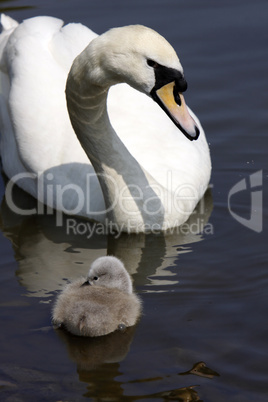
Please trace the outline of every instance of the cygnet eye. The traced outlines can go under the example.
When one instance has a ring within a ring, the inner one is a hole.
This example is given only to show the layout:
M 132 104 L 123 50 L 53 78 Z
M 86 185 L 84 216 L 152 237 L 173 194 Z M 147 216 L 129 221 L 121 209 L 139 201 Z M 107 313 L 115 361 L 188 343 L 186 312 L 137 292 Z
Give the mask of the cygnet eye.
M 99 279 L 96 275 L 93 279 L 95 280 L 93 281 L 97 281 Z

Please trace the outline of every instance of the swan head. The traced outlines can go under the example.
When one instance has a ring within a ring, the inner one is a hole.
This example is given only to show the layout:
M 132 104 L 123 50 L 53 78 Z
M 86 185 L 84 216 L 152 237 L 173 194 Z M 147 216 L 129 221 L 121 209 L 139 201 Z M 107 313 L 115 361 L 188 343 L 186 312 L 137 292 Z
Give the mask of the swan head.
M 82 284 L 82 286 L 90 285 L 91 286 L 102 286 L 108 288 L 116 288 L 128 294 L 132 293 L 132 284 L 131 279 L 123 264 L 120 260 L 115 257 L 111 256 L 106 256 L 104 257 L 100 257 L 93 262 L 89 270 L 88 274 L 87 281 Z
M 199 135 L 199 129 L 197 124 L 190 115 L 186 105 L 182 94 L 187 88 L 187 84 L 180 61 L 175 51 L 166 39 L 153 30 L 149 28 L 139 25 L 134 25 L 118 28 L 114 28 L 96 38 L 91 42 L 86 50 L 88 57 L 93 63 L 90 67 L 90 79 L 97 85 L 108 87 L 118 83 L 125 82 L 134 88 L 150 96 L 164 110 L 174 123 L 183 133 L 189 140 L 196 140 Z

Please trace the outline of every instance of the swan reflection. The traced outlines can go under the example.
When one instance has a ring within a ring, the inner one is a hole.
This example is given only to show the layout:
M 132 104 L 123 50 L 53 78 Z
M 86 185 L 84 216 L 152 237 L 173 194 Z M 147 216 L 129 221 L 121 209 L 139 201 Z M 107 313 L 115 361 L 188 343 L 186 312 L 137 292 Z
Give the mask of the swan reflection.
M 90 238 L 67 230 L 68 219 L 75 219 L 78 224 L 94 225 L 95 224 L 76 217 L 63 216 L 62 226 L 56 226 L 56 214 L 49 213 L 41 215 L 25 216 L 17 215 L 9 209 L 4 197 L 1 207 L 1 218 L 0 225 L 5 236 L 11 241 L 18 264 L 16 275 L 27 296 L 33 297 L 46 298 L 54 296 L 54 292 L 61 290 L 67 282 L 84 275 L 88 270 L 90 265 L 96 258 L 106 255 L 113 255 L 122 260 L 133 279 L 134 287 L 145 286 L 144 291 L 163 291 L 163 286 L 176 284 L 178 280 L 177 274 L 171 271 L 179 254 L 192 251 L 188 244 L 201 241 L 203 235 L 197 231 L 192 231 L 193 227 L 197 228 L 201 220 L 206 225 L 212 210 L 212 192 L 208 191 L 187 222 L 187 226 L 178 229 L 172 233 L 144 234 L 122 234 L 115 236 L 92 232 Z M 16 204 L 27 209 L 36 203 L 34 199 L 16 186 L 14 196 L 16 200 Z

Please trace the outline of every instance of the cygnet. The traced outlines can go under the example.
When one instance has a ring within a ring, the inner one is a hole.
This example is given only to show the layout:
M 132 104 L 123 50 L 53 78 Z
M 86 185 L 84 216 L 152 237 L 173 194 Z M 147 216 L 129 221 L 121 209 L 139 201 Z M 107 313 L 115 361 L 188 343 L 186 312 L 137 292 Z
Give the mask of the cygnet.
M 68 331 L 74 335 L 95 337 L 105 335 L 126 327 L 133 326 L 137 321 L 141 312 L 141 302 L 137 295 L 133 293 L 132 283 L 131 279 L 122 262 L 115 257 L 109 256 L 99 258 L 93 262 L 89 270 L 87 278 L 83 277 L 67 285 L 57 299 L 52 312 L 52 321 L 55 327 L 63 327 Z

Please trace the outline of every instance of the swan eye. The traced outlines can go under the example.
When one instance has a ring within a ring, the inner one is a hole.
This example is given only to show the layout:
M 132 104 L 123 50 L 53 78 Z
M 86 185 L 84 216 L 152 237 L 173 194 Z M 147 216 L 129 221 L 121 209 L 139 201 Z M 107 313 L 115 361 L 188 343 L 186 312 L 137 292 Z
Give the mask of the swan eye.
M 158 65 L 156 62 L 151 59 L 147 59 L 147 64 L 151 67 L 156 68 Z
M 96 275 L 93 279 L 95 280 L 93 281 L 97 281 L 99 279 Z

